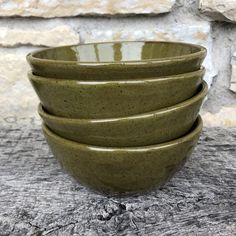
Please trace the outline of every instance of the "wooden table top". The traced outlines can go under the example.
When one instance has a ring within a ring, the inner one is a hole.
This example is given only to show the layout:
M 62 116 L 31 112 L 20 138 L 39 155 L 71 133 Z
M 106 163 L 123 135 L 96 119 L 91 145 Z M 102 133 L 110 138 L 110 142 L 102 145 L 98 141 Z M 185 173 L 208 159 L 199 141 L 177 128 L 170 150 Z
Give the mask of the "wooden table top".
M 154 191 L 147 194 L 121 198 L 105 196 L 90 191 L 76 182 L 62 170 L 50 152 L 42 134 L 38 123 L 30 122 L 20 122 L 13 118 L 1 123 L 0 135 L 1 139 L 0 158 L 0 235 L 27 235 L 46 235 L 51 236 L 58 235 L 62 236 L 73 235 L 166 235 L 174 235 L 178 236 L 195 235 L 207 236 L 228 235 L 226 236 L 236 235 L 236 128 L 205 128 L 195 151 L 185 166 L 163 189 Z

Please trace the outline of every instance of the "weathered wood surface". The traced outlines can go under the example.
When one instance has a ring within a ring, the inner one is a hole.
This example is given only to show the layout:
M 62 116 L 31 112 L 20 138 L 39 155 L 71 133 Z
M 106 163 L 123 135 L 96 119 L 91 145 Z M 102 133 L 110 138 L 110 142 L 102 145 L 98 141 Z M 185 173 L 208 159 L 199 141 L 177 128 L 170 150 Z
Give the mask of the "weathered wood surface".
M 236 129 L 211 128 L 205 129 L 194 153 L 186 165 L 162 190 L 158 190 L 145 195 L 121 198 L 117 198 L 100 195 L 89 191 L 64 173 L 53 157 L 41 133 L 39 125 L 32 122 L 25 125 L 13 119 L 1 123 L 0 176 L 0 235 L 15 235 L 19 236 L 32 235 L 64 236 L 71 235 L 172 235 L 180 236 L 193 235 L 212 235 L 236 235 Z

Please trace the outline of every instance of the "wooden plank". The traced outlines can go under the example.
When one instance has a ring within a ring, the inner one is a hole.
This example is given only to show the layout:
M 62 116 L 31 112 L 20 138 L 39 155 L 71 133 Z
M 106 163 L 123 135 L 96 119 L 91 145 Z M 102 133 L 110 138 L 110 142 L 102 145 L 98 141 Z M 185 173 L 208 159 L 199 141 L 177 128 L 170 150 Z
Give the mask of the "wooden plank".
M 9 122 L 2 123 L 0 133 L 1 140 L 0 159 L 0 235 L 64 235 L 144 235 L 228 235 L 236 235 L 236 128 L 211 128 L 205 129 L 194 153 L 183 169 L 161 190 L 157 190 L 144 195 L 121 198 L 105 196 L 94 193 L 77 183 L 70 177 L 64 173 L 53 157 L 41 133 L 39 124 L 32 123 L 24 124 L 13 119 Z

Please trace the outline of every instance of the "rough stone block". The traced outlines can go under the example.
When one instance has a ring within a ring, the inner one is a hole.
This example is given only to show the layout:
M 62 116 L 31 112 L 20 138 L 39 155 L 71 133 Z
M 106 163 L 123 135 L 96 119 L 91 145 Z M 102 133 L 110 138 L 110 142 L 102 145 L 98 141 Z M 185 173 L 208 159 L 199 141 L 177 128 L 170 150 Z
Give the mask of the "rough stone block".
M 30 68 L 29 67 L 25 59 L 25 54 L 20 55 L 14 54 L 6 54 L 0 56 L 0 85 L 1 83 L 0 90 L 0 94 L 1 94 L 0 98 L 1 116 L 10 116 L 15 115 L 21 117 L 27 117 L 34 116 L 36 112 L 38 100 L 36 95 L 31 86 L 27 78 L 27 73 Z
M 46 0 L 10 0 L 6 1 L 0 1 L 0 16 L 32 16 L 49 18 L 52 17 L 60 17 L 82 15 L 91 14 L 101 15 L 130 14 L 158 14 L 167 12 L 171 11 L 171 9 L 175 2 L 175 0 L 151 0 L 147 1 L 143 0 L 131 0 L 127 1 L 123 0 L 101 0 L 97 1 L 89 0 L 72 0 L 68 1 L 62 0 L 56 0 L 52 1 Z
M 234 0 L 200 0 L 199 5 L 200 11 L 212 17 L 213 19 L 223 21 L 227 21 L 236 23 L 236 1 Z
M 79 34 L 73 30 L 68 26 L 64 25 L 49 29 L 51 30 L 28 30 L 12 29 L 5 27 L 0 28 L 0 45 L 6 47 L 11 47 L 19 45 L 26 45 L 47 46 L 60 46 L 70 44 L 75 44 L 79 43 Z
M 223 107 L 220 111 L 216 113 L 204 112 L 202 115 L 203 120 L 204 122 L 204 126 L 210 127 L 223 126 L 227 126 L 231 127 L 236 126 L 236 106 L 231 106 L 233 107 Z

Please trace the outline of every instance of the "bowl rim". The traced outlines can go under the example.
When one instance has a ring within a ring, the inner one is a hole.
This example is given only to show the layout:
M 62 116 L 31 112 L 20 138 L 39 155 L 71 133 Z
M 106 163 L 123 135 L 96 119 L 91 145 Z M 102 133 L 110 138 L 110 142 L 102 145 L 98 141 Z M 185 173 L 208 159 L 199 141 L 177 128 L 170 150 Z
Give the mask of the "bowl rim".
M 203 79 L 201 86 L 202 86 L 200 91 L 190 98 L 180 103 L 167 107 L 149 112 L 147 112 L 140 114 L 136 114 L 131 116 L 112 118 L 93 119 L 69 118 L 57 116 L 50 114 L 44 110 L 42 105 L 43 104 L 39 103 L 38 108 L 38 112 L 40 116 L 44 119 L 44 118 L 56 121 L 56 122 L 69 123 L 79 123 L 83 124 L 96 123 L 110 123 L 119 121 L 120 122 L 124 121 L 137 119 L 150 118 L 154 116 L 158 117 L 157 116 L 183 108 L 196 102 L 202 99 L 203 100 L 207 94 L 208 90 L 208 86 L 206 82 Z
M 203 46 L 195 44 L 175 41 L 160 41 L 146 40 L 148 41 L 143 40 L 137 41 L 114 41 L 100 42 L 82 43 L 71 45 L 61 46 L 57 47 L 53 47 L 44 49 L 36 50 L 28 54 L 27 54 L 26 58 L 29 63 L 36 64 L 46 64 L 47 66 L 52 64 L 56 65 L 57 64 L 61 66 L 63 65 L 82 66 L 97 66 L 95 67 L 102 66 L 127 66 L 153 64 L 171 63 L 179 61 L 184 61 L 192 58 L 203 57 L 206 55 L 207 49 Z M 179 56 L 177 56 L 155 59 L 135 60 L 116 62 L 88 62 L 84 61 L 80 62 L 78 61 L 62 60 L 44 59 L 37 57 L 36 58 L 36 54 L 44 52 L 49 50 L 53 50 L 63 48 L 67 48 L 84 45 L 89 45 L 108 44 L 111 43 L 151 43 L 178 44 L 193 47 L 200 49 L 196 52 Z
M 182 74 L 171 75 L 160 77 L 137 78 L 133 79 L 117 80 L 87 80 L 63 79 L 41 76 L 34 74 L 32 70 L 28 71 L 28 78 L 33 81 L 40 81 L 55 82 L 58 84 L 64 84 L 74 86 L 75 83 L 79 85 L 92 85 L 97 84 L 95 85 L 108 84 L 133 84 L 138 83 L 138 84 L 142 83 L 151 82 L 155 82 L 159 81 L 162 82 L 170 80 L 186 79 L 186 77 L 201 76 L 205 75 L 206 69 L 204 66 L 200 66 L 202 67 L 198 70 L 191 72 L 182 73 Z M 73 81 L 73 84 L 70 83 Z
M 194 123 L 192 128 L 188 133 L 184 135 L 179 138 L 166 142 L 152 145 L 145 146 L 127 147 L 108 147 L 85 144 L 66 139 L 56 134 L 48 128 L 44 122 L 42 125 L 42 129 L 43 131 L 46 135 L 60 143 L 64 143 L 64 145 L 74 148 L 78 148 L 91 151 L 104 152 L 118 151 L 123 152 L 123 151 L 138 152 L 147 152 L 153 150 L 157 150 L 171 147 L 176 146 L 182 143 L 187 142 L 193 139 L 197 134 L 201 132 L 203 126 L 203 122 L 201 116 L 199 115 Z

